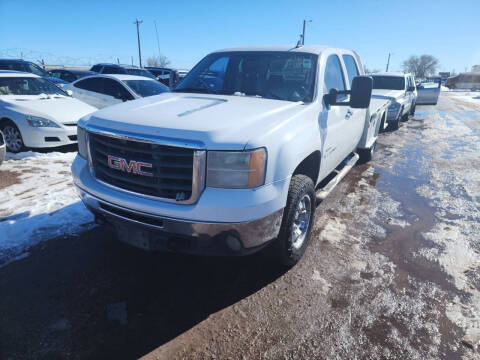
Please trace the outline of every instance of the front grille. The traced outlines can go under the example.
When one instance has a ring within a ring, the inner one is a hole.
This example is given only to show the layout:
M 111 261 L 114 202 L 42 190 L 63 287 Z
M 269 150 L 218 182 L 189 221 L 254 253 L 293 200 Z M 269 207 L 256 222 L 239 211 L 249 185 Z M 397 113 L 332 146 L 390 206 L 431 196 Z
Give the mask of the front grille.
M 104 182 L 123 189 L 146 195 L 181 201 L 190 199 L 192 195 L 193 164 L 194 150 L 189 149 L 116 138 L 97 134 L 89 133 L 89 140 L 91 159 L 95 177 Z M 136 174 L 132 171 L 122 171 L 108 167 L 108 155 L 118 158 L 125 159 L 127 166 L 131 161 L 142 162 L 152 164 L 152 168 L 145 168 L 145 171 L 152 174 L 152 176 L 144 176 Z

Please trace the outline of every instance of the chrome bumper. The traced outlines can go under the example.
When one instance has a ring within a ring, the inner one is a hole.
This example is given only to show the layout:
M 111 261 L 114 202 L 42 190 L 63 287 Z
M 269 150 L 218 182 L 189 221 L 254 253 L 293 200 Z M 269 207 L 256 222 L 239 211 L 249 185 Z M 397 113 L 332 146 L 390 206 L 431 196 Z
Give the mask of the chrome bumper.
M 211 255 L 242 255 L 254 252 L 260 249 L 270 241 L 277 237 L 280 229 L 283 213 L 283 208 L 263 218 L 248 222 L 230 223 L 203 222 L 155 216 L 135 210 L 124 208 L 97 198 L 77 187 L 79 194 L 87 208 L 96 216 L 97 222 L 110 224 L 114 227 L 121 241 L 145 250 L 156 250 Z

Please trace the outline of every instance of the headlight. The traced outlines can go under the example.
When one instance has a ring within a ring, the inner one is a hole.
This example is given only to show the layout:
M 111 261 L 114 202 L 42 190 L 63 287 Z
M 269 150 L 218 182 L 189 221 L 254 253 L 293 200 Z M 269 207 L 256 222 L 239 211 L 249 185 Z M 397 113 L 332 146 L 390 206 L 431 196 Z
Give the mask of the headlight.
M 86 133 L 85 129 L 82 128 L 77 126 L 77 134 L 78 150 L 78 154 L 85 159 L 87 159 L 88 150 L 87 149 Z
M 60 128 L 60 126 L 53 121 L 45 118 L 29 115 L 26 117 L 28 124 L 33 127 L 53 127 Z
M 250 151 L 241 151 L 237 152 L 229 151 L 208 151 L 207 164 L 207 181 L 206 183 L 208 187 L 225 188 L 251 188 L 263 185 L 265 180 L 265 171 L 267 156 L 265 148 L 261 148 Z

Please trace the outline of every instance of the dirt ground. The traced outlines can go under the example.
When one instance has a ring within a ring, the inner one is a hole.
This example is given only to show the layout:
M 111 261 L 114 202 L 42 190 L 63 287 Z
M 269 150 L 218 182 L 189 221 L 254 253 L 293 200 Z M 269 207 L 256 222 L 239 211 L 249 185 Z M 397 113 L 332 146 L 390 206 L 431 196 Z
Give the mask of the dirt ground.
M 305 256 L 299 264 L 288 271 L 275 265 L 267 250 L 245 258 L 218 258 L 148 253 L 120 244 L 109 229 L 95 227 L 77 236 L 60 236 L 32 247 L 28 256 L 0 267 L 0 359 L 7 359 L 240 359 L 480 359 L 480 106 L 456 93 L 442 93 L 438 106 L 418 106 L 416 114 L 398 130 L 381 134 L 374 158 L 370 163 L 355 167 L 325 201 L 319 204 L 313 237 Z

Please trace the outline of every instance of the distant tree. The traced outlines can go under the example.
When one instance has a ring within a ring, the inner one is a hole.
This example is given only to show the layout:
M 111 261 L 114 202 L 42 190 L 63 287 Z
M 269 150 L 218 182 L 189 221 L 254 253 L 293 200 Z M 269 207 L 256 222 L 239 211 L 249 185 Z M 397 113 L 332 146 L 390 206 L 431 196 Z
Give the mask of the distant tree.
M 456 76 L 457 74 L 455 70 L 452 70 L 450 74 L 450 76 Z
M 146 62 L 147 64 L 147 66 L 156 67 L 165 67 L 169 65 L 170 64 L 170 60 L 165 56 L 163 55 L 159 55 L 161 56 L 153 56 L 148 58 Z
M 380 72 L 380 70 L 378 69 L 369 69 L 365 64 L 364 67 L 364 72 L 367 74 L 371 74 Z
M 404 71 L 414 74 L 416 78 L 424 78 L 430 75 L 435 75 L 439 63 L 438 59 L 431 55 L 423 55 L 419 57 L 417 56 L 412 56 L 408 59 L 403 62 L 402 67 Z

